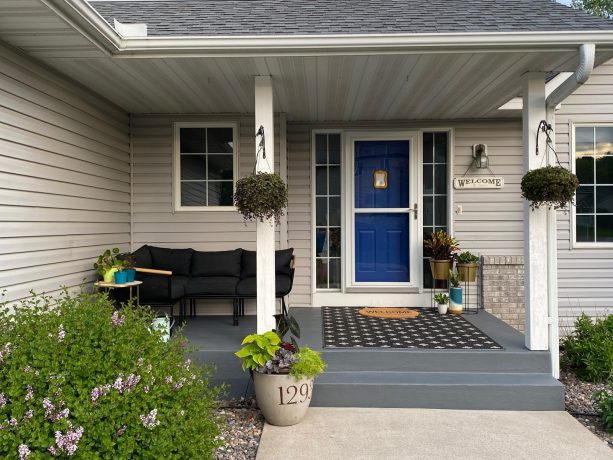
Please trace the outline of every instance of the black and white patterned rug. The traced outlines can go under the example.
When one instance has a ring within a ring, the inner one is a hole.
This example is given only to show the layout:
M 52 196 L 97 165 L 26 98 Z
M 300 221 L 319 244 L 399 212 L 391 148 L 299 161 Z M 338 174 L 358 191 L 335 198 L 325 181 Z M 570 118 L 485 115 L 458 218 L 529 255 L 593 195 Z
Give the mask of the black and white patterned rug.
M 469 350 L 504 349 L 500 345 L 482 331 L 461 316 L 451 315 L 440 315 L 437 310 L 425 308 L 414 308 L 420 313 L 419 317 L 407 319 L 388 319 L 362 316 L 358 312 L 362 307 L 322 307 L 322 324 L 324 348 L 395 348 L 418 349 L 448 349 Z

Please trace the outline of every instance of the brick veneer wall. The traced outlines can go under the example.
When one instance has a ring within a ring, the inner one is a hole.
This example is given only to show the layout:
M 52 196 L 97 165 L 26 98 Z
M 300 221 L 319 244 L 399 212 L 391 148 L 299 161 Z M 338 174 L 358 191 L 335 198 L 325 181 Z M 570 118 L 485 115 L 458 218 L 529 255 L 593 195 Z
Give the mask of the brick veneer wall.
M 482 266 L 482 302 L 484 309 L 524 333 L 525 324 L 524 281 L 524 263 L 523 256 L 482 256 L 481 260 Z

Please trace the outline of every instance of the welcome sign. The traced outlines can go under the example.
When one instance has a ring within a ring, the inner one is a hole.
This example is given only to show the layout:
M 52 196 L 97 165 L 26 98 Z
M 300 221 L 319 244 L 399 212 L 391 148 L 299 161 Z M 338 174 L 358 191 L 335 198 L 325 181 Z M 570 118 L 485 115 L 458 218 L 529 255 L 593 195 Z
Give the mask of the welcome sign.
M 502 189 L 504 186 L 504 178 L 497 176 L 481 176 L 477 177 L 466 177 L 454 178 L 454 189 Z

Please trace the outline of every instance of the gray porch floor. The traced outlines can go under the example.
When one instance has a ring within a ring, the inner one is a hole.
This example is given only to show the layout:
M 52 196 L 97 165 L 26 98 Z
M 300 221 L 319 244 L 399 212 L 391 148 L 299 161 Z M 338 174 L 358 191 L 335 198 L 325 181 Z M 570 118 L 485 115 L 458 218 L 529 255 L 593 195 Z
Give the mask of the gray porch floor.
M 504 350 L 451 350 L 376 348 L 323 348 L 322 337 L 321 312 L 320 308 L 291 308 L 290 313 L 295 316 L 301 327 L 301 343 L 321 352 L 328 365 L 327 371 L 316 380 L 313 406 L 356 407 L 405 407 L 466 409 L 563 410 L 563 386 L 550 375 L 550 357 L 547 351 L 531 351 L 524 348 L 524 335 L 483 310 L 476 315 L 465 315 L 466 319 L 503 346 Z M 241 317 L 239 326 L 232 326 L 231 316 L 202 316 L 187 319 L 184 334 L 195 351 L 191 355 L 196 362 L 216 365 L 215 383 L 229 383 L 231 397 L 253 394 L 248 375 L 242 371 L 239 360 L 232 354 L 239 349 L 243 338 L 256 330 L 256 316 Z
M 200 316 L 187 319 L 183 333 L 188 339 L 191 345 L 199 350 L 216 351 L 237 351 L 244 336 L 256 332 L 256 315 L 241 317 L 238 326 L 232 326 L 232 316 Z M 470 314 L 462 316 L 494 339 L 509 352 L 520 352 L 531 353 L 524 346 L 524 335 L 484 310 L 477 314 Z M 298 321 L 301 328 L 300 344 L 309 345 L 313 350 L 323 351 L 321 319 L 321 308 L 291 308 L 290 312 Z M 362 353 L 368 350 L 360 349 L 326 349 L 325 352 L 357 352 Z M 391 352 L 398 351 L 398 349 L 381 348 L 376 351 Z M 403 349 L 402 351 L 407 353 L 422 351 L 418 350 Z M 452 353 L 457 350 L 445 350 L 444 353 Z M 426 350 L 431 353 L 441 352 L 436 350 Z M 475 349 L 470 352 L 480 352 Z

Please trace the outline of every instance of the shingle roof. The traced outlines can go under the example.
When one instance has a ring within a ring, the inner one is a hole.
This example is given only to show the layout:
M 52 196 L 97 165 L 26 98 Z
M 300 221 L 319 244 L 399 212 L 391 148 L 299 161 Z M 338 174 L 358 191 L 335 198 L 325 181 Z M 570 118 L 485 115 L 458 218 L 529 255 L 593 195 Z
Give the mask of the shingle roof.
M 173 0 L 111 1 L 90 1 L 90 4 L 112 25 L 114 19 L 124 23 L 147 23 L 149 36 L 289 35 L 419 33 L 469 32 L 522 32 L 601 30 L 613 30 L 613 21 L 592 16 L 549 0 Z

